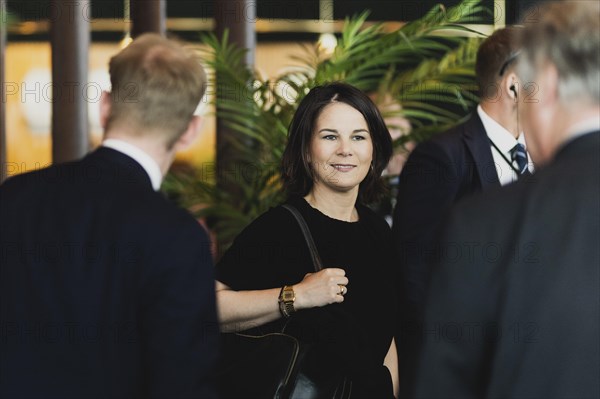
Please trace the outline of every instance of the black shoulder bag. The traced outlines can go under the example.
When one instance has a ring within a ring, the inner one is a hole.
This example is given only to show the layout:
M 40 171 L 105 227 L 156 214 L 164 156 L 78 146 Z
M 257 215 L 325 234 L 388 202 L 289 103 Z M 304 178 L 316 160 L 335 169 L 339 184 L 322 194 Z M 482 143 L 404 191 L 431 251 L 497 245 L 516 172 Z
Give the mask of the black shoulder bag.
M 298 334 L 290 333 L 290 325 L 299 314 L 295 314 L 282 328 L 280 332 L 261 335 L 240 334 L 224 334 L 225 338 L 222 347 L 221 362 L 218 367 L 218 381 L 220 398 L 264 398 L 287 399 L 347 399 L 351 397 L 352 383 L 343 368 L 329 349 L 327 345 L 303 340 Z M 307 224 L 298 210 L 291 205 L 287 204 L 281 206 L 292 213 L 301 228 L 311 255 L 315 272 L 322 270 L 323 266 Z M 301 311 L 306 315 L 305 319 L 310 318 L 315 314 L 308 311 Z

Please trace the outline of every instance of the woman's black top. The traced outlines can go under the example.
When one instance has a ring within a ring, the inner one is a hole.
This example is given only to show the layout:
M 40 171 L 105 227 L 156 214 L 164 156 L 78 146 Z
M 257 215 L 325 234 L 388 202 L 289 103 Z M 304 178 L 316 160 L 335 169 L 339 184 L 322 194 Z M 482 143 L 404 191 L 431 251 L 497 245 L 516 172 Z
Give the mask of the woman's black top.
M 328 339 L 329 346 L 340 346 L 340 364 L 352 367 L 359 380 L 355 385 L 356 396 L 375 397 L 392 397 L 391 376 L 382 363 L 391 343 L 396 313 L 396 267 L 390 229 L 386 222 L 367 207 L 357 204 L 359 222 L 346 222 L 331 218 L 313 208 L 302 198 L 293 198 L 288 201 L 297 208 L 303 216 L 311 232 L 324 266 L 344 269 L 349 280 L 348 290 L 343 303 L 312 309 L 299 311 L 294 317 L 310 314 L 312 319 L 328 320 L 327 327 L 320 323 L 311 334 L 312 338 Z M 290 212 L 280 206 L 271 209 L 252 222 L 236 239 L 217 265 L 217 280 L 235 290 L 256 290 L 276 288 L 301 282 L 306 274 L 314 271 L 308 247 L 299 225 Z M 270 326 L 263 326 L 263 334 Z

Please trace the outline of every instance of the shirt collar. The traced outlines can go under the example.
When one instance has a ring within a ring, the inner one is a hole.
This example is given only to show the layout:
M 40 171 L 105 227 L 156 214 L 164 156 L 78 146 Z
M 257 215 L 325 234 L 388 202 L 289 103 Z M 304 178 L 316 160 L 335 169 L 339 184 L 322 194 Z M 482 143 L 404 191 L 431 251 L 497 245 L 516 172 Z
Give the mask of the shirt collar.
M 522 143 L 526 149 L 526 145 L 523 133 L 521 132 L 517 140 L 513 135 L 506 129 L 491 117 L 482 109 L 481 105 L 478 104 L 477 111 L 489 138 L 503 153 L 509 153 L 517 143 Z
M 158 163 L 149 155 L 138 147 L 122 140 L 116 139 L 107 139 L 102 142 L 102 146 L 116 150 L 130 157 L 140 164 L 149 176 L 152 186 L 155 191 L 159 191 L 163 177 Z

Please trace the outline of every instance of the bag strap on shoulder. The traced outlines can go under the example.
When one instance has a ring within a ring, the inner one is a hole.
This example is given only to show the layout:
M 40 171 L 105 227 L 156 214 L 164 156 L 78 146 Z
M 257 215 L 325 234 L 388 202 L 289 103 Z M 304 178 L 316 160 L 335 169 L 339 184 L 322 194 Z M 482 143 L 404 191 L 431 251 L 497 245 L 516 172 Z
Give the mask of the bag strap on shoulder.
M 303 233 L 305 239 L 308 246 L 309 250 L 313 263 L 315 271 L 317 272 L 323 269 L 323 265 L 312 236 L 308 226 L 306 222 L 300 213 L 297 208 L 292 205 L 288 204 L 283 204 L 282 207 L 289 211 L 293 215 L 297 221 Z

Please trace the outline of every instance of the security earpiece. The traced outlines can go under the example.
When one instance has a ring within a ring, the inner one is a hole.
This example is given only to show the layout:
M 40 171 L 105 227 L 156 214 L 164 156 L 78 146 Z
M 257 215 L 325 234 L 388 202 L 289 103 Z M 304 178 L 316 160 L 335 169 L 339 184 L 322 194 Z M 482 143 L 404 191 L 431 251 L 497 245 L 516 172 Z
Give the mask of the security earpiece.
M 515 96 L 515 100 L 518 96 L 518 94 L 515 86 L 514 84 L 509 87 L 509 90 L 513 92 Z

